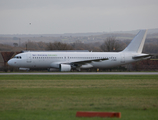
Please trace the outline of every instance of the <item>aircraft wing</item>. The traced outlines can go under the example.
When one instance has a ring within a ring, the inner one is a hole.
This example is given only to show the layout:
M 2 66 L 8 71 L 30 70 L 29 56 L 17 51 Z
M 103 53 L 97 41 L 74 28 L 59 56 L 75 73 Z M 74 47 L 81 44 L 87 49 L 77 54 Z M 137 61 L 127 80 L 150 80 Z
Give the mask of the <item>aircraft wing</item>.
M 55 62 L 51 64 L 51 67 L 58 68 L 59 68 L 59 65 L 62 64 L 67 64 L 75 67 L 79 67 L 83 65 L 85 65 L 92 62 L 99 62 L 103 60 L 108 60 L 108 58 L 100 58 L 102 59 L 97 59 L 83 60 L 70 61 L 64 62 Z
M 104 58 L 100 59 L 94 59 L 88 60 L 84 60 L 80 61 L 82 60 L 78 61 L 73 61 L 69 63 L 72 67 L 81 67 L 82 65 L 86 65 L 93 62 L 99 62 L 103 60 L 108 60 L 108 58 Z
M 85 64 L 93 62 L 99 62 L 103 60 L 108 60 L 108 58 L 103 58 L 101 59 L 93 59 L 89 60 L 77 61 L 72 62 L 70 63 L 77 64 Z

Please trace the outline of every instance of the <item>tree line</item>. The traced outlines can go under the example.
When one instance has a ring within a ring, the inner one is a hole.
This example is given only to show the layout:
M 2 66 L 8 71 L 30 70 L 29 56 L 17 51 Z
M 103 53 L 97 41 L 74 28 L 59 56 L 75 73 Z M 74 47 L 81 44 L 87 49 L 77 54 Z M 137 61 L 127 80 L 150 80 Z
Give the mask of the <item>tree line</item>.
M 35 42 L 29 41 L 25 43 L 22 44 L 22 47 L 26 49 L 24 50 L 87 50 L 95 52 L 108 52 L 119 51 L 123 50 L 126 45 L 127 44 L 125 44 L 119 40 L 118 40 L 114 37 L 108 37 L 108 39 L 107 37 L 103 43 L 95 42 L 97 43 L 84 43 L 80 41 L 79 40 L 73 43 L 64 43 L 56 41 L 57 42 L 51 42 L 47 43 L 41 42 Z
M 73 43 L 68 43 L 58 42 L 60 41 L 46 43 L 44 42 L 38 42 L 28 41 L 24 43 L 23 43 L 19 46 L 17 43 L 13 43 L 14 48 L 10 46 L 10 49 L 8 45 L 7 45 L 5 50 L 1 49 L 1 51 L 7 50 L 8 51 L 17 51 L 28 50 L 32 51 L 51 50 L 87 50 L 95 52 L 117 52 L 122 50 L 129 44 L 131 40 L 122 40 L 124 41 L 118 40 L 114 37 L 109 37 L 105 39 L 104 42 L 100 43 L 102 42 L 88 43 L 84 43 L 79 40 Z M 145 43 L 145 45 L 143 51 L 144 53 L 157 54 L 158 54 L 158 39 L 147 39 Z M 4 45 L 0 45 L 1 46 L 3 47 L 4 49 Z

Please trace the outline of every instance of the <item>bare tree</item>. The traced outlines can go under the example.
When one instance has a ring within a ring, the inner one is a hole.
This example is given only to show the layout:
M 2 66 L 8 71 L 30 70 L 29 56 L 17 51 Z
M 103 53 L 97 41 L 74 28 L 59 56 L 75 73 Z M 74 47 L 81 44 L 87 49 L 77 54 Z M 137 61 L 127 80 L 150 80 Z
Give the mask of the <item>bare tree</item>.
M 18 45 L 18 43 L 13 43 L 14 47 L 17 47 Z
M 88 46 L 81 42 L 82 41 L 77 40 L 77 41 L 71 44 L 72 48 L 76 50 L 86 50 Z
M 39 50 L 38 46 L 36 42 L 29 41 L 24 43 L 21 45 L 27 49 L 25 50 Z
M 48 50 L 72 50 L 73 48 L 69 45 L 65 43 L 57 42 L 53 42 L 55 43 L 48 43 L 47 47 L 45 48 Z
M 119 42 L 121 41 L 116 40 L 115 37 L 110 37 L 106 38 L 106 39 L 102 45 L 100 47 L 102 51 L 107 52 L 118 51 L 122 50 L 121 44 Z

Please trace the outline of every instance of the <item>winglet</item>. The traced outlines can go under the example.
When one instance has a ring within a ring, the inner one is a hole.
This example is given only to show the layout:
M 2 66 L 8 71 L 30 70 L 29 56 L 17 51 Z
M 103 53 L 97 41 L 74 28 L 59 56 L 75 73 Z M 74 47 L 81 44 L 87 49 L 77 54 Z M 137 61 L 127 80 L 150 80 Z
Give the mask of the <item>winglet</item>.
M 131 42 L 122 52 L 131 52 L 142 53 L 143 48 L 147 33 L 147 30 L 140 30 L 139 32 L 134 38 Z

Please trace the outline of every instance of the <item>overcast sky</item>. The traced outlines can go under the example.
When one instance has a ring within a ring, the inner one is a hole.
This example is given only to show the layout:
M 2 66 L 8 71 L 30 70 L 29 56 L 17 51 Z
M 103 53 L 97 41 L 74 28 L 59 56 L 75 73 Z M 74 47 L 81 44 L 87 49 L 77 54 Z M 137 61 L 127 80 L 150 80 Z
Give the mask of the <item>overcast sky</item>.
M 126 31 L 131 30 L 143 29 L 158 28 L 158 0 L 0 0 L 0 34 L 50 34 L 73 33 L 97 32 Z

